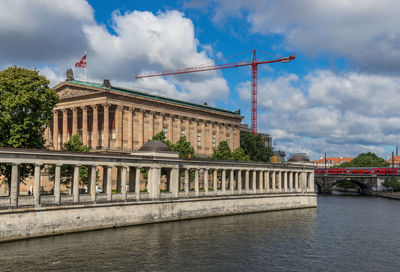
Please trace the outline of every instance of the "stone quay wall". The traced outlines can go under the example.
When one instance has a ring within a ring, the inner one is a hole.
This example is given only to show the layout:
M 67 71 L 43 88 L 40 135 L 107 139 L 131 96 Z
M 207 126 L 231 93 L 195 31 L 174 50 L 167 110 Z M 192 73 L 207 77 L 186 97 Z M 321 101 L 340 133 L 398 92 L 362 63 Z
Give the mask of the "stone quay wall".
M 0 241 L 5 241 L 73 232 L 141 224 L 188 219 L 266 211 L 317 207 L 316 196 L 314 192 L 314 175 L 313 168 L 309 166 L 286 164 L 272 164 L 248 162 L 219 161 L 195 159 L 179 159 L 174 152 L 137 152 L 130 154 L 77 153 L 54 151 L 0 148 L 0 164 L 7 164 L 11 172 L 11 176 L 8 196 L 0 197 Z M 34 177 L 33 196 L 23 196 L 19 194 L 22 169 L 28 165 L 33 169 Z M 49 166 L 55 167 L 54 185 L 52 194 L 41 194 L 40 189 L 42 170 Z M 69 194 L 60 194 L 60 188 L 63 178 L 60 173 L 63 165 L 68 165 L 73 168 L 72 187 Z M 89 171 L 88 192 L 81 191 L 82 185 L 79 179 L 79 167 L 87 167 Z M 139 172 L 146 168 L 145 190 L 139 189 L 142 176 Z M 100 167 L 105 173 L 100 181 L 96 173 Z M 104 186 L 100 192 L 96 188 L 98 181 Z M 117 180 L 111 179 L 113 171 L 116 171 Z M 162 179 L 166 183 L 161 185 Z M 113 186 L 117 191 L 112 191 Z

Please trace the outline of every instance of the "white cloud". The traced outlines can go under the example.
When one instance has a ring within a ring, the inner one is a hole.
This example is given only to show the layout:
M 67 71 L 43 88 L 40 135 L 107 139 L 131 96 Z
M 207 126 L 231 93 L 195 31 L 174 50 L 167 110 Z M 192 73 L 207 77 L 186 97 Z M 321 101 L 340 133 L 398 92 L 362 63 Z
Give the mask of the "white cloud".
M 340 57 L 346 57 L 359 68 L 367 71 L 380 72 L 389 72 L 398 73 L 400 66 L 400 31 L 398 27 L 399 23 L 400 2 L 396 0 L 370 0 L 356 1 L 340 0 L 332 1 L 310 0 L 217 0 L 210 1 L 208 6 L 196 5 L 197 0 L 193 0 L 186 4 L 186 8 L 201 8 L 207 10 L 213 10 L 215 23 L 220 26 L 222 21 L 228 17 L 245 18 L 250 26 L 250 30 L 254 33 L 271 34 L 278 34 L 283 36 L 288 47 L 295 52 L 302 51 L 310 56 L 323 55 L 327 52 L 331 52 Z
M 275 80 L 261 79 L 261 82 L 269 83 L 264 85 L 265 90 L 259 95 L 267 98 L 259 103 L 259 130 L 271 134 L 280 144 L 280 148 L 285 148 L 289 152 L 307 152 L 315 157 L 319 153 L 328 151 L 339 156 L 352 156 L 359 152 L 376 151 L 380 154 L 384 153 L 382 146 L 389 145 L 394 145 L 400 142 L 400 112 L 398 106 L 400 102 L 400 78 L 389 76 L 383 76 L 355 73 L 336 74 L 326 70 L 322 70 L 308 74 L 302 80 L 290 74 L 286 76 L 286 85 L 284 76 Z M 248 88 L 241 90 L 243 83 L 238 88 L 242 99 L 248 100 Z M 292 104 L 292 108 L 287 107 Z
M 226 82 L 218 72 L 211 72 L 162 78 L 152 78 L 145 80 L 136 80 L 134 76 L 144 71 L 158 71 L 175 69 L 213 62 L 206 54 L 212 52 L 212 45 L 202 45 L 195 37 L 193 22 L 178 11 L 170 11 L 157 13 L 134 11 L 122 14 L 115 10 L 111 16 L 111 33 L 106 26 L 95 22 L 93 9 L 85 0 L 60 1 L 62 0 L 47 1 L 43 0 L 37 1 L 20 0 L 22 1 L 0 1 L 0 8 L 0 67 L 14 64 L 38 68 L 51 80 L 53 85 L 63 77 L 66 68 L 72 67 L 77 60 L 82 57 L 83 51 L 87 49 L 87 70 L 88 80 L 101 81 L 106 78 L 114 85 L 142 88 L 159 94 L 197 102 L 208 102 L 212 104 L 214 99 L 221 99 L 227 97 L 229 90 Z M 83 79 L 83 69 L 75 69 L 75 78 Z

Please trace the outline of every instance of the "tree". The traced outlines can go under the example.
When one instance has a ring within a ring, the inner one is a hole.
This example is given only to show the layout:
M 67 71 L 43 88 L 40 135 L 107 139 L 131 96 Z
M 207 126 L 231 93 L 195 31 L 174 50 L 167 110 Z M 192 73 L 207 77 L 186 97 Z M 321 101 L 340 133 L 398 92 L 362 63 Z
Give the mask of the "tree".
M 45 140 L 43 136 L 45 127 L 49 126 L 52 115 L 52 110 L 59 100 L 55 90 L 48 88 L 49 81 L 44 76 L 40 76 L 38 71 L 12 66 L 0 72 L 0 147 L 27 148 L 43 148 Z M 11 165 L 3 164 L 0 167 L 0 174 L 3 173 L 7 182 L 11 179 Z M 20 180 L 22 180 L 33 171 L 33 165 L 24 165 L 20 170 Z
M 232 155 L 231 153 L 232 160 L 239 161 L 249 161 L 251 160 L 249 154 L 248 156 L 240 146 L 239 148 L 235 149 L 233 153 L 232 151 Z
M 160 141 L 167 145 L 172 151 L 172 145 L 173 145 L 166 137 L 164 132 L 162 131 L 160 131 L 160 132 L 156 134 L 153 136 L 151 141 Z
M 172 146 L 172 150 L 179 153 L 179 158 L 192 158 L 196 157 L 195 154 L 194 149 L 186 139 L 186 137 L 185 136 L 181 136 L 178 142 Z
M 221 141 L 216 149 L 215 149 L 213 154 L 211 158 L 217 160 L 232 160 L 232 153 L 230 149 L 229 144 L 225 141 Z
M 389 166 L 389 162 L 388 164 L 383 158 L 378 157 L 375 153 L 369 152 L 368 153 L 364 153 L 360 154 L 351 161 L 350 162 L 346 162 L 342 164 L 335 166 L 336 167 L 385 167 Z
M 400 182 L 394 177 L 388 177 L 390 178 L 386 178 L 384 184 L 383 182 L 383 186 L 387 187 L 391 187 L 394 189 L 392 190 L 399 191 L 400 189 Z
M 49 126 L 52 115 L 52 110 L 59 100 L 55 90 L 48 88 L 49 81 L 43 76 L 39 75 L 39 71 L 22 68 L 14 66 L 0 72 L 0 147 L 27 148 L 44 148 L 44 128 Z
M 266 146 L 265 145 L 263 138 L 261 135 L 257 134 L 254 135 L 249 133 L 241 133 L 240 138 L 240 147 L 243 149 L 245 154 L 249 155 L 250 159 L 253 161 L 260 161 L 269 162 L 270 158 L 273 154 L 273 153 L 272 149 Z

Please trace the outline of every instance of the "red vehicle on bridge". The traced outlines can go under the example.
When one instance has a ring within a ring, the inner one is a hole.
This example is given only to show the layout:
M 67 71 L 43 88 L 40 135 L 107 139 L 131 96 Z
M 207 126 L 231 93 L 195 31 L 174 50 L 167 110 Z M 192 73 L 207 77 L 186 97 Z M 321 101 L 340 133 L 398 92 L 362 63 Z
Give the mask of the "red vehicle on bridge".
M 374 174 L 379 175 L 387 175 L 396 174 L 398 173 L 398 169 L 396 168 L 375 168 L 374 170 Z
M 328 174 L 347 174 L 348 172 L 349 171 L 345 168 L 329 168 L 328 170 Z
M 349 169 L 349 174 L 356 175 L 371 175 L 372 173 L 372 169 L 370 168 L 365 168 L 361 169 Z

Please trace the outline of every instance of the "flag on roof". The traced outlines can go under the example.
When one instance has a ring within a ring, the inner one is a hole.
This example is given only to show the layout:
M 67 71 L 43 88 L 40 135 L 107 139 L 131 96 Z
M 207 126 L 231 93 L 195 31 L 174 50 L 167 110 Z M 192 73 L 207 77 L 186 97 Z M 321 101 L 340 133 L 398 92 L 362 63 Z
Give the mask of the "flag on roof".
M 80 67 L 85 68 L 87 67 L 86 62 L 86 52 L 85 54 L 77 63 L 76 61 L 75 67 Z

